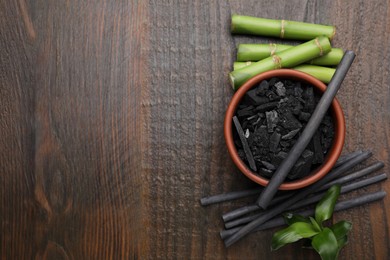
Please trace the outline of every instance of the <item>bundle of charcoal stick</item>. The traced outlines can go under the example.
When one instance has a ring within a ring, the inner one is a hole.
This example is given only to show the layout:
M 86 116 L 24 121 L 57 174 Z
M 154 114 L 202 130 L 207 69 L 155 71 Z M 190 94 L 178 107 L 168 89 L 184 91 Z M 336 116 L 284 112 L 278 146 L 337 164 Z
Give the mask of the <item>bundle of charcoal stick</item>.
M 246 234 L 284 225 L 284 220 L 281 213 L 292 212 L 305 216 L 313 215 L 315 209 L 306 207 L 318 202 L 329 187 L 335 184 L 341 184 L 341 193 L 345 193 L 383 181 L 387 179 L 386 173 L 376 174 L 372 174 L 383 168 L 384 163 L 379 161 L 373 163 L 367 166 L 358 168 L 358 165 L 365 161 L 373 155 L 370 151 L 358 151 L 341 156 L 332 170 L 322 179 L 312 185 L 300 190 L 284 192 L 274 197 L 270 203 L 270 207 L 265 210 L 260 208 L 255 202 L 233 210 L 222 215 L 225 227 L 219 234 L 227 247 L 235 243 Z M 263 188 L 259 187 L 254 189 L 231 192 L 202 198 L 200 201 L 203 206 L 230 201 L 246 197 L 258 195 L 262 192 Z M 376 192 L 368 193 L 346 200 L 338 202 L 335 207 L 335 211 L 345 210 L 379 200 L 383 199 L 386 195 L 385 191 L 381 190 Z

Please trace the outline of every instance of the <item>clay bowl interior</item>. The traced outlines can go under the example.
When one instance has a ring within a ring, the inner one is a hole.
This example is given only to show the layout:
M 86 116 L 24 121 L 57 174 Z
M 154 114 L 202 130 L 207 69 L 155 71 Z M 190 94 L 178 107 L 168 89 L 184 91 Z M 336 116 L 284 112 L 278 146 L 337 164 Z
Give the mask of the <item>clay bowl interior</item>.
M 240 171 L 250 179 L 255 182 L 263 186 L 268 185 L 268 179 L 265 178 L 254 172 L 249 169 L 239 156 L 233 139 L 233 128 L 232 119 L 239 104 L 247 91 L 258 84 L 263 80 L 275 77 L 282 78 L 286 78 L 311 84 L 315 89 L 321 93 L 325 91 L 326 85 L 317 79 L 305 73 L 289 69 L 280 69 L 263 73 L 256 76 L 247 81 L 244 85 L 239 88 L 233 96 L 226 112 L 224 124 L 224 133 L 225 139 L 229 153 L 233 161 Z M 278 188 L 281 190 L 293 190 L 302 188 L 312 184 L 326 175 L 333 167 L 340 155 L 344 144 L 345 134 L 345 120 L 343 112 L 337 99 L 334 99 L 330 107 L 334 126 L 334 137 L 332 145 L 325 158 L 323 164 L 313 171 L 307 176 L 297 180 L 285 182 Z

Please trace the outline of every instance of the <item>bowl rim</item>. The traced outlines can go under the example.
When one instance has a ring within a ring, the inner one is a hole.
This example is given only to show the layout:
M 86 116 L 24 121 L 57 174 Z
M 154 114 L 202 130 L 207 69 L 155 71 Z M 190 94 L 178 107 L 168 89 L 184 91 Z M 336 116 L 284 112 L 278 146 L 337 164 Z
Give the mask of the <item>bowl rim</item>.
M 290 69 L 278 69 L 259 74 L 253 77 L 246 82 L 236 91 L 231 100 L 226 111 L 224 122 L 224 135 L 229 154 L 234 163 L 243 174 L 253 181 L 263 186 L 267 185 L 269 180 L 251 171 L 241 159 L 239 156 L 233 140 L 232 123 L 232 119 L 239 104 L 245 93 L 263 80 L 273 78 L 271 77 L 288 78 L 294 80 L 302 81 L 310 84 L 321 92 L 325 91 L 327 85 L 310 75 L 302 72 Z M 344 144 L 346 131 L 344 114 L 338 101 L 335 97 L 331 104 L 332 113 L 332 117 L 334 120 L 334 129 L 335 133 L 333 142 L 323 164 L 307 176 L 297 180 L 287 182 L 283 182 L 279 188 L 279 190 L 293 190 L 302 188 L 311 185 L 326 175 L 334 166 L 342 151 Z

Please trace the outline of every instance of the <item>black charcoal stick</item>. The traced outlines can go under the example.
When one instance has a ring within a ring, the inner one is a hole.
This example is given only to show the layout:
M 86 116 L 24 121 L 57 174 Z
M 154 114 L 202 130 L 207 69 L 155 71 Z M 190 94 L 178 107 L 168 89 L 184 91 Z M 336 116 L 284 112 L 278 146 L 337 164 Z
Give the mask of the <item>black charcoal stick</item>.
M 365 152 L 353 159 L 347 162 L 341 166 L 330 172 L 324 177 L 315 183 L 308 187 L 299 191 L 296 195 L 267 211 L 267 213 L 254 220 L 243 227 L 237 232 L 231 236 L 227 238 L 224 242 L 226 247 L 230 246 L 259 226 L 277 215 L 285 211 L 286 208 L 307 196 L 315 192 L 322 186 L 326 183 L 336 178 L 340 175 L 346 172 L 355 166 L 368 158 L 372 155 L 371 152 Z
M 368 186 L 387 179 L 387 175 L 385 173 L 378 175 L 365 179 L 343 186 L 341 188 L 340 194 L 348 193 L 349 192 L 363 187 Z M 295 204 L 290 206 L 287 210 L 293 210 L 301 208 L 310 205 L 319 201 L 324 196 L 326 192 L 322 192 L 303 199 L 299 201 Z M 265 212 L 260 213 L 241 218 L 231 221 L 225 223 L 225 228 L 228 229 L 247 223 L 261 216 Z M 342 184 L 341 182 L 332 184 Z
M 376 171 L 384 166 L 384 162 L 377 162 L 373 164 L 355 172 L 353 172 L 347 175 L 334 180 L 328 183 L 324 184 L 319 190 L 320 191 L 327 189 L 335 184 L 341 184 L 349 182 L 359 178 Z M 229 222 L 235 219 L 252 212 L 257 211 L 262 209 L 255 204 L 254 205 L 250 205 L 238 208 L 222 215 L 224 222 Z M 274 205 L 294 195 L 294 193 L 288 193 L 281 196 L 275 197 L 272 201 L 270 205 Z M 344 160 L 343 163 L 345 163 L 363 153 L 363 151 L 359 151 L 349 154 L 347 154 L 348 160 Z M 245 222 L 241 222 L 240 224 L 249 222 L 249 220 L 253 220 L 254 218 L 245 217 Z
M 282 162 L 273 175 L 268 184 L 262 192 L 257 202 L 257 203 L 261 208 L 266 209 L 280 186 L 304 150 L 306 148 L 321 122 L 331 104 L 355 57 L 354 51 L 346 51 L 331 80 L 316 107 L 310 119 L 298 140 L 297 141 L 289 152 L 287 156 Z
M 247 141 L 243 130 L 241 125 L 236 115 L 233 117 L 233 121 L 239 136 L 244 149 L 244 151 L 250 167 L 252 170 L 256 172 L 257 170 L 256 164 L 253 157 L 252 153 L 250 149 Z
M 229 201 L 246 197 L 258 194 L 261 192 L 262 188 L 263 187 L 259 187 L 256 189 L 244 190 L 240 191 L 230 192 L 216 195 L 202 198 L 200 201 L 201 205 L 205 206 L 208 205 L 222 202 Z
M 342 210 L 346 210 L 351 208 L 359 206 L 379 200 L 384 198 L 387 193 L 383 191 L 378 191 L 380 192 L 371 193 L 354 198 L 349 200 L 343 201 L 336 203 L 334 211 L 337 212 Z M 264 230 L 281 226 L 285 225 L 284 217 L 277 217 L 268 221 L 254 230 L 252 232 Z M 237 232 L 242 227 L 238 227 L 227 230 L 222 230 L 220 233 L 221 239 L 225 239 L 230 236 Z M 305 210 L 296 212 L 293 214 L 298 214 L 306 217 L 314 215 L 314 208 L 309 210 Z

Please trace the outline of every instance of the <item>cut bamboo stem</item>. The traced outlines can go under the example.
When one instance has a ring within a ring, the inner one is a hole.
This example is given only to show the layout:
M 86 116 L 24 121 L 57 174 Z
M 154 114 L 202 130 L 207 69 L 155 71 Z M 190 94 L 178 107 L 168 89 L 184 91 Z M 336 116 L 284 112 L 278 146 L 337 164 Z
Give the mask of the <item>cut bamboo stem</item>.
M 259 61 L 266 58 L 285 50 L 295 47 L 293 45 L 289 45 L 270 43 L 272 44 L 239 44 L 237 50 L 237 62 L 255 61 Z M 317 58 L 316 58 L 306 62 L 309 64 L 323 66 L 337 66 L 340 62 L 344 53 L 343 49 L 337 48 L 332 48 L 329 53 Z
M 313 65 L 303 64 L 293 67 L 292 69 L 306 73 L 318 79 L 324 83 L 329 83 L 335 72 L 335 69 L 326 67 L 319 66 Z M 252 64 L 252 62 L 248 61 L 246 62 L 234 62 L 233 69 L 235 70 L 243 68 Z
M 365 152 L 330 172 L 324 177 L 312 185 L 298 192 L 292 197 L 279 204 L 271 209 L 268 210 L 266 214 L 264 214 L 255 220 L 247 224 L 234 234 L 226 239 L 224 242 L 226 247 L 230 246 L 259 226 L 272 218 L 285 211 L 286 208 L 294 204 L 300 200 L 315 192 L 322 186 L 326 183 L 338 177 L 349 170 L 353 167 L 365 160 L 369 158 L 372 154 L 369 152 Z
M 258 205 L 262 208 L 267 208 L 272 199 L 278 190 L 279 187 L 285 179 L 287 175 L 294 165 L 310 141 L 317 129 L 331 104 L 355 57 L 354 51 L 346 51 L 331 81 L 324 92 L 306 126 L 299 138 L 289 152 L 286 158 L 282 162 L 275 172 L 267 185 L 262 192 L 257 202 Z
M 279 20 L 260 18 L 248 16 L 232 15 L 231 24 L 231 32 L 237 34 L 247 34 L 254 35 L 275 37 L 287 39 L 305 40 L 309 40 L 314 38 L 318 36 L 324 35 L 331 39 L 335 36 L 335 27 L 327 25 L 316 24 L 301 22 L 286 20 Z
M 314 77 L 327 84 L 330 82 L 335 72 L 335 69 L 333 68 L 324 67 L 313 65 L 302 64 L 293 68 L 295 70 L 303 72 L 308 74 Z
M 290 68 L 296 66 L 314 58 L 322 56 L 327 53 L 331 50 L 331 46 L 328 38 L 324 36 L 320 36 L 312 40 L 307 42 L 291 48 L 286 50 L 267 58 L 260 61 L 254 63 L 249 66 L 243 68 L 229 73 L 229 76 L 232 87 L 236 90 L 243 84 L 252 77 L 263 72 L 269 71 L 274 69 L 285 68 Z
M 250 65 L 254 63 L 251 61 L 244 61 L 246 62 L 239 61 L 235 61 L 233 64 L 233 71 L 235 71 L 241 69 Z

